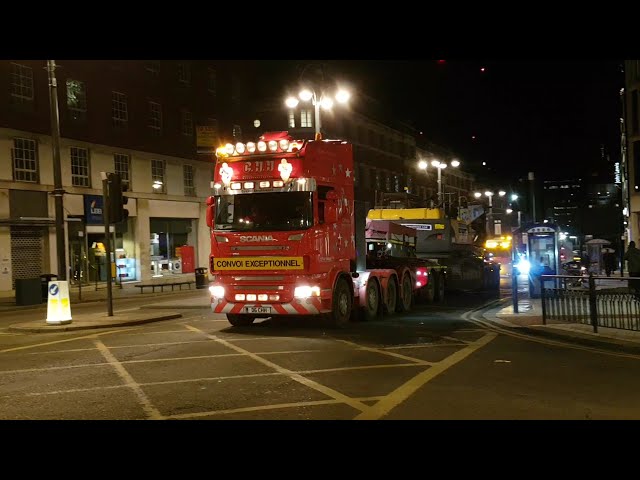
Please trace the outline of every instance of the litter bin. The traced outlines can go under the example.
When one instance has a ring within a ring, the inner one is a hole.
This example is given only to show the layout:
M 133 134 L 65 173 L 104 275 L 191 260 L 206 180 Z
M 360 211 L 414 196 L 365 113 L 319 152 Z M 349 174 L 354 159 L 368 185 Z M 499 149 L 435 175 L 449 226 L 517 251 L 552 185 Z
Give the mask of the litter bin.
M 42 302 L 47 302 L 48 300 L 48 284 L 50 281 L 54 281 L 58 279 L 57 275 L 53 274 L 43 274 L 40 276 L 41 284 L 41 288 Z
M 38 278 L 33 278 L 29 279 L 15 279 L 16 301 L 16 305 L 24 306 L 25 305 L 34 305 L 41 304 L 42 302 L 40 287 L 41 280 Z
M 207 270 L 206 268 L 198 267 L 199 268 L 195 268 L 195 276 L 196 288 L 199 289 L 206 288 L 208 285 Z

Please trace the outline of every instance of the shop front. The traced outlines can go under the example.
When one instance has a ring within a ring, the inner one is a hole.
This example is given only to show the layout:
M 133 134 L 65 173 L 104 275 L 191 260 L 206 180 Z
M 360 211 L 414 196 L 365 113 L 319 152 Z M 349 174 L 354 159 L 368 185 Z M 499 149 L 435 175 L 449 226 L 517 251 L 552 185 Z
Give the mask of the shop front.
M 150 267 L 152 277 L 158 277 L 190 273 L 195 273 L 194 259 L 197 234 L 196 225 L 196 220 L 181 218 L 150 218 L 150 239 L 149 243 Z
M 103 204 L 103 196 L 84 195 L 86 232 L 84 246 L 86 254 L 86 263 L 84 277 L 90 282 L 102 282 L 107 281 L 109 270 L 106 254 L 104 221 L 102 216 Z M 138 272 L 136 266 L 136 250 L 134 222 L 135 218 L 129 217 L 127 221 L 110 226 L 111 263 L 116 266 L 111 268 L 111 275 L 118 283 L 138 280 Z M 75 249 L 71 241 L 72 258 L 82 246 L 83 242 L 77 241 L 78 245 Z

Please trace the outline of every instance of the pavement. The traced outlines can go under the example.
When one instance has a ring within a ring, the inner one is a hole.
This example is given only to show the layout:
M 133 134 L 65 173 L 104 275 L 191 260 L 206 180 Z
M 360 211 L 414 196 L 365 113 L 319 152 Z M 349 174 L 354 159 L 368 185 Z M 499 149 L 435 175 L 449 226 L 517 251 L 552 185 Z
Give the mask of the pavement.
M 596 334 L 593 330 L 593 326 L 579 323 L 555 321 L 549 321 L 545 325 L 543 321 L 541 299 L 537 298 L 518 299 L 518 313 L 514 313 L 513 298 L 509 297 L 496 302 L 493 307 L 483 311 L 481 316 L 483 320 L 495 326 L 513 331 L 590 346 L 595 347 L 623 350 L 635 353 L 640 353 L 640 331 L 623 330 L 599 326 Z
M 122 286 L 113 286 L 112 293 L 114 304 L 113 316 L 108 316 L 106 312 L 82 312 L 88 309 L 75 309 L 74 306 L 81 305 L 89 307 L 93 305 L 106 304 L 106 284 L 100 284 L 96 287 L 84 287 L 80 290 L 76 287 L 71 288 L 70 294 L 71 314 L 71 322 L 55 324 L 47 322 L 47 302 L 34 305 L 16 305 L 14 297 L 0 298 L 0 319 L 5 315 L 22 317 L 26 320 L 8 325 L 9 332 L 24 333 L 49 333 L 133 326 L 147 323 L 183 317 L 176 309 L 194 308 L 195 303 L 198 308 L 208 308 L 210 300 L 206 289 L 196 289 L 195 286 L 171 289 L 171 286 L 162 291 L 152 292 L 146 288 L 143 294 L 135 285 L 139 282 L 133 282 Z M 127 307 L 117 310 L 118 299 L 124 298 L 149 300 L 149 304 L 136 308 Z M 190 290 L 193 295 L 187 294 Z M 180 294 L 191 295 L 186 297 Z M 195 294 L 197 301 L 193 300 Z

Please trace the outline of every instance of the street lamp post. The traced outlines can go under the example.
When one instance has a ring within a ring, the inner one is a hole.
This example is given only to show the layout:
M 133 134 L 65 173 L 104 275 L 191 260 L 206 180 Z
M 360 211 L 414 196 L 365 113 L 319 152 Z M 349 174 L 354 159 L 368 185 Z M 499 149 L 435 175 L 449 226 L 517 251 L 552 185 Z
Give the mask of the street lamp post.
M 486 230 L 488 236 L 490 232 L 492 237 L 493 235 L 494 237 L 493 230 L 493 204 L 492 200 L 494 193 L 490 191 L 485 191 L 484 194 L 488 197 L 489 201 L 489 210 L 486 218 L 487 224 Z
M 65 192 L 62 185 L 60 151 L 60 137 L 59 114 L 57 92 L 57 82 L 55 74 L 56 65 L 54 60 L 48 60 L 46 68 L 48 72 L 50 104 L 50 116 L 52 136 L 53 158 L 54 186 L 53 194 L 54 194 L 56 235 L 56 246 L 58 269 L 58 279 L 64 282 L 67 278 L 66 271 L 66 257 L 65 236 L 63 198 Z
M 314 121 L 315 129 L 315 140 L 322 140 L 321 127 L 321 118 L 320 109 L 321 107 L 329 111 L 333 105 L 333 99 L 322 92 L 319 98 L 314 90 L 307 89 L 303 89 L 298 96 L 303 102 L 311 101 L 315 111 Z M 350 97 L 349 92 L 341 89 L 336 93 L 334 97 L 337 102 L 342 104 L 347 103 Z M 297 98 L 293 97 L 286 98 L 285 104 L 290 108 L 295 108 L 299 102 Z
M 443 194 L 442 171 L 444 169 L 450 164 L 445 163 L 447 162 L 442 162 L 434 158 L 431 163 L 437 170 L 438 174 L 437 178 L 438 190 L 438 201 L 439 205 L 443 205 Z M 450 162 L 451 166 L 455 168 L 459 167 L 460 161 L 455 159 Z M 426 169 L 426 163 L 425 166 Z

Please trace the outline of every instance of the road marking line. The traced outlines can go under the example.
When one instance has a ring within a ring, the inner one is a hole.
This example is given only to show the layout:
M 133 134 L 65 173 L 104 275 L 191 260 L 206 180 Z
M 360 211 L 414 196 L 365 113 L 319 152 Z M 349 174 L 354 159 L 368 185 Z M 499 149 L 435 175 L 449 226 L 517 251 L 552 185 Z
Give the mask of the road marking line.
M 473 341 L 470 341 L 453 337 L 445 336 L 443 336 L 439 337 L 456 343 L 462 343 L 468 345 L 473 343 Z
M 360 350 L 368 351 L 384 355 L 411 361 L 421 365 L 434 365 L 434 363 L 430 362 L 420 359 L 385 350 L 380 349 L 376 348 L 363 346 L 353 342 L 345 340 L 339 339 L 333 339 L 337 341 L 351 346 L 357 347 Z
M 237 351 L 246 354 L 255 360 L 275 370 L 288 376 L 292 379 L 304 385 L 314 389 L 326 395 L 349 405 L 360 411 L 367 411 L 370 407 L 362 403 L 335 390 L 320 384 L 290 370 L 280 366 L 240 347 L 220 338 L 200 330 L 195 327 L 186 324 L 185 327 L 192 331 L 198 332 L 205 335 L 213 340 Z
M 152 359 L 122 360 L 118 362 L 122 364 L 147 363 L 188 360 L 225 357 L 242 356 L 248 356 L 243 353 L 228 353 L 226 354 L 218 354 L 183 357 L 172 357 Z M 91 363 L 89 364 L 61 366 L 11 370 L 6 371 L 0 370 L 0 374 L 13 373 L 22 373 L 57 370 L 77 368 L 103 366 L 109 365 L 109 363 Z M 320 352 L 323 350 L 292 350 L 294 351 L 270 352 L 255 352 L 256 355 L 286 354 L 297 353 L 305 353 Z M 92 351 L 96 349 L 89 349 Z M 57 353 L 61 352 L 53 352 Z
M 105 335 L 131 330 L 132 329 L 121 329 L 119 330 L 115 330 L 90 334 L 88 335 L 77 337 L 53 341 L 10 348 L 4 350 L 0 350 L 0 353 L 31 349 L 43 346 L 51 345 L 85 339 L 94 339 L 100 336 Z
M 416 348 L 424 348 L 441 347 L 462 346 L 466 346 L 466 343 L 441 343 L 439 344 L 422 344 L 408 345 L 388 347 L 383 347 L 384 350 L 407 349 Z
M 495 333 L 488 333 L 463 349 L 459 350 L 443 360 L 426 370 L 413 377 L 395 390 L 387 395 L 368 410 L 363 412 L 354 418 L 357 420 L 376 420 L 385 416 L 393 409 L 403 402 L 429 381 L 453 366 L 493 340 L 498 335 Z
M 140 386 L 127 371 L 121 363 L 114 356 L 100 339 L 94 339 L 94 343 L 98 349 L 107 360 L 114 368 L 116 372 L 124 382 L 125 385 L 132 389 L 132 390 L 137 397 L 148 418 L 155 420 L 162 419 L 164 418 L 160 412 L 155 408 Z
M 174 345 L 186 344 L 199 343 L 208 343 L 208 340 L 195 340 L 193 341 L 175 342 L 155 343 L 136 345 L 112 346 L 108 347 L 112 350 L 120 348 L 145 347 L 157 346 Z M 92 348 L 67 349 L 63 350 L 52 350 L 40 352 L 28 352 L 27 355 L 39 355 L 51 353 L 66 353 L 86 351 L 92 351 L 96 349 L 92 347 Z
M 394 364 L 372 365 L 365 366 L 345 367 L 340 367 L 324 369 L 305 370 L 301 371 L 296 371 L 296 373 L 303 374 L 321 373 L 328 372 L 345 371 L 358 370 L 373 369 L 386 368 L 424 366 L 429 366 L 431 363 L 420 363 L 410 362 L 412 363 Z
M 167 385 L 184 383 L 207 382 L 232 379 L 268 376 L 277 376 L 283 374 L 276 372 L 265 373 L 229 376 L 211 377 L 165 381 L 139 383 L 140 387 L 163 385 Z M 128 385 L 118 385 L 82 388 L 45 392 L 29 393 L 17 395 L 13 395 L 13 397 L 26 396 L 41 396 L 59 394 L 76 393 L 83 392 L 96 391 L 104 389 L 109 389 L 128 388 Z
M 260 411 L 279 409 L 291 408 L 321 405 L 340 404 L 341 400 L 331 399 L 324 400 L 286 403 L 251 407 L 245 407 L 233 409 L 217 410 L 206 412 L 198 412 L 192 413 L 171 415 L 166 417 L 168 419 L 183 419 L 219 415 Z M 362 401 L 377 400 L 382 397 L 364 397 L 357 400 Z

